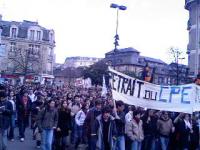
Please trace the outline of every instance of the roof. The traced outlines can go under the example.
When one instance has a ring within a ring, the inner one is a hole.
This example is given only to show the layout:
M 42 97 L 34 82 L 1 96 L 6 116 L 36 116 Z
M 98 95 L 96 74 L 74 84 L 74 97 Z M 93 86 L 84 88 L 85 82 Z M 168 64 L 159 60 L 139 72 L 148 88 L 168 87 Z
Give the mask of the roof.
M 18 33 L 17 37 L 20 38 L 27 38 L 28 29 L 32 26 L 37 26 L 41 28 L 43 32 L 43 35 L 42 40 L 47 41 L 49 41 L 49 34 L 50 30 L 43 27 L 38 24 L 38 22 L 29 21 L 25 20 L 22 21 L 24 22 L 11 21 L 7 21 L 1 20 L 0 22 L 0 26 L 2 26 L 2 36 L 9 36 L 10 34 L 10 28 L 12 25 L 16 25 L 18 28 Z
M 143 56 L 139 56 L 139 59 L 142 59 L 140 58 L 145 59 L 145 61 L 149 62 L 153 62 L 163 64 L 167 64 L 165 62 L 159 59 L 154 58 L 150 57 Z
M 75 56 L 73 57 L 67 57 L 65 60 L 65 61 L 70 60 L 92 60 L 90 59 L 97 60 L 101 60 L 103 58 L 90 57 L 83 57 L 79 56 Z
M 119 53 L 123 53 L 130 52 L 141 53 L 139 51 L 134 48 L 130 47 L 126 48 L 120 49 L 117 49 L 118 54 Z M 108 55 L 106 54 L 110 54 L 114 53 L 114 50 L 111 51 L 105 54 Z

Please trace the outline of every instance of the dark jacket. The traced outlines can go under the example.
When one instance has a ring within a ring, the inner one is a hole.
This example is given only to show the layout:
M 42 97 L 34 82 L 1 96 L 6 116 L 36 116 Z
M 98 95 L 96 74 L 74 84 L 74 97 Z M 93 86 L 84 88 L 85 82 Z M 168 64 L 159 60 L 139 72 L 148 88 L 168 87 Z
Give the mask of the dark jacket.
M 12 118 L 10 118 L 13 112 L 12 109 L 12 104 L 8 101 L 0 101 L 0 107 L 3 107 L 1 106 L 5 107 L 4 109 L 0 109 L 0 129 L 3 129 L 4 130 L 9 128 L 10 120 Z
M 104 138 L 106 137 L 103 137 L 103 132 L 104 134 L 103 128 L 103 124 L 102 115 L 99 115 L 96 120 L 94 126 L 93 128 L 92 126 L 92 133 L 91 133 L 96 140 L 97 140 L 96 145 L 98 150 L 104 150 L 105 145 L 104 142 Z M 110 115 L 109 122 L 109 127 L 108 131 L 110 131 L 106 134 L 108 134 L 108 141 L 110 149 L 111 150 L 115 149 L 114 148 L 115 142 L 116 142 L 117 132 L 116 125 L 113 117 L 111 116 Z
M 97 116 L 101 114 L 100 110 L 99 112 L 94 106 L 93 108 L 91 108 L 87 114 L 84 124 L 84 131 L 85 137 L 86 135 L 89 139 L 91 136 L 91 127 L 93 127 Z
M 39 112 L 40 111 L 36 108 L 39 107 L 41 109 L 44 103 L 36 100 L 36 101 L 32 103 L 32 105 L 31 112 L 32 116 L 37 116 Z
M 53 127 L 57 127 L 58 119 L 58 114 L 57 109 L 53 108 L 55 109 L 51 110 L 47 108 L 46 108 L 41 111 L 40 112 L 38 115 L 38 119 L 36 120 L 39 122 L 37 122 L 39 130 L 42 131 L 42 129 L 53 129 Z
M 32 105 L 31 99 L 27 96 L 28 101 L 27 99 L 27 104 L 25 107 L 23 100 L 23 96 L 19 96 L 17 99 L 16 103 L 16 107 L 17 111 L 18 119 L 23 119 L 21 120 L 26 119 L 28 119 L 31 111 L 31 106 L 32 108 L 31 104 Z
M 69 110 L 59 110 L 58 115 L 58 123 L 57 128 L 60 128 L 61 130 L 62 131 L 58 132 L 58 135 L 63 136 L 67 136 L 69 133 L 69 131 L 71 127 L 71 111 Z
M 192 124 L 193 122 L 192 126 L 193 132 L 191 135 L 191 150 L 197 150 L 199 146 L 199 125 L 197 121 L 195 120 L 193 120 Z
M 116 126 L 117 132 L 117 136 L 123 136 L 125 133 L 125 113 L 123 112 L 119 113 L 117 113 L 120 119 L 115 119 Z
M 150 121 L 146 121 L 148 120 L 148 116 L 144 116 L 142 119 L 143 123 L 144 136 L 149 136 L 156 137 L 157 133 L 157 118 L 155 117 L 151 117 L 151 120 Z
M 184 121 L 182 120 L 178 123 L 177 128 L 178 126 L 179 136 L 179 141 L 178 141 L 180 144 L 180 148 L 182 149 L 189 148 L 190 142 L 190 129 L 186 127 L 186 125 Z

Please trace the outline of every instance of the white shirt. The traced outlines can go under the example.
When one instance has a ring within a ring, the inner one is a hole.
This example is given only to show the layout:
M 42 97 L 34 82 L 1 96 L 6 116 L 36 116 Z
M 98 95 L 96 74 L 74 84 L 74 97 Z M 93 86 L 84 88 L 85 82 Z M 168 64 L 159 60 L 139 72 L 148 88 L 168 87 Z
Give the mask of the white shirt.
M 11 102 L 13 109 L 13 111 L 16 111 L 16 105 L 13 99 L 10 99 L 9 102 Z
M 192 127 L 191 123 L 187 120 L 184 119 L 185 124 L 187 128 L 192 129 Z
M 32 102 L 36 101 L 37 98 L 36 98 L 35 94 L 30 94 L 32 95 L 28 95 Z
M 82 110 L 81 108 L 80 112 L 79 110 L 75 116 L 75 121 L 78 126 L 82 126 L 83 125 L 86 118 L 86 115 Z
M 133 113 L 134 112 L 130 111 L 125 115 L 125 121 L 128 122 L 132 121 L 133 117 Z

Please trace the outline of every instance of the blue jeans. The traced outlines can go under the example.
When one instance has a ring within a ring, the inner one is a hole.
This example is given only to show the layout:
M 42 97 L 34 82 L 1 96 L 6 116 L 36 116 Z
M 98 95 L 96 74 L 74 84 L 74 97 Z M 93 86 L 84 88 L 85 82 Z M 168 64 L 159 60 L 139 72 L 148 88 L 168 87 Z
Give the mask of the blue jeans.
M 14 138 L 14 134 L 15 122 L 15 114 L 13 114 L 12 116 L 11 114 L 10 124 L 9 133 L 8 137 L 10 138 L 8 139 L 13 139 Z
M 71 139 L 71 144 L 75 144 L 75 132 L 76 128 L 75 119 L 73 116 L 71 123 L 72 127 L 71 137 L 70 141 Z
M 42 136 L 42 150 L 52 150 L 52 147 L 51 147 L 53 139 L 53 129 L 43 129 Z
M 169 138 L 165 137 L 162 137 L 161 135 L 160 140 L 162 150 L 167 150 L 169 141 Z
M 119 150 L 125 150 L 125 137 L 123 136 L 119 136 L 118 138 L 117 136 L 116 144 L 116 148 L 114 149 Z
M 141 150 L 141 144 L 142 146 L 141 142 L 134 140 L 136 141 L 132 141 L 131 150 Z
M 7 148 L 7 130 L 5 129 L 1 130 L 3 129 L 0 129 L 0 150 L 6 150 Z
M 75 147 L 79 145 L 79 144 L 83 142 L 83 136 L 84 138 L 83 131 L 83 126 L 79 126 L 75 124 L 75 130 L 74 135 L 75 133 L 75 140 L 74 138 L 75 143 Z
M 147 149 L 152 150 L 156 150 L 156 140 L 154 136 L 150 135 L 146 135 L 144 138 L 143 142 L 142 143 L 142 149 L 145 150 Z
M 96 148 L 96 139 L 91 137 L 88 137 L 88 150 L 95 150 Z

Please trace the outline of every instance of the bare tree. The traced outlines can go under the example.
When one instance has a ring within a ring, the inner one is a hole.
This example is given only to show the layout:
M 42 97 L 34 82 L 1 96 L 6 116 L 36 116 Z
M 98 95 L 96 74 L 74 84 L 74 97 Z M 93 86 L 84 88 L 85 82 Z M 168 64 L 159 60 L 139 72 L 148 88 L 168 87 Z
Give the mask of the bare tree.
M 38 74 L 41 69 L 39 64 L 40 62 L 40 53 L 35 51 L 33 50 L 35 49 L 30 49 L 16 48 L 14 52 L 13 53 L 12 57 L 8 57 L 12 65 L 13 63 L 13 72 L 16 73 L 20 74 L 20 75 L 24 76 L 25 79 L 27 75 L 32 74 Z
M 171 56 L 173 57 L 173 61 L 175 65 L 175 67 L 173 68 L 175 72 L 176 76 L 176 84 L 179 85 L 181 70 L 182 68 L 179 67 L 179 60 L 182 60 L 186 58 L 184 56 L 183 58 L 183 53 L 180 49 L 172 47 L 171 46 L 169 53 L 170 51 Z

